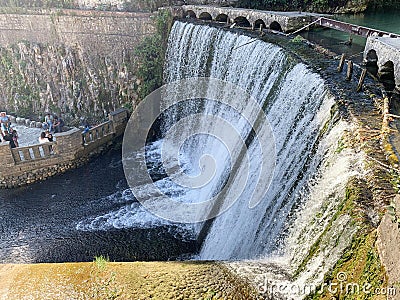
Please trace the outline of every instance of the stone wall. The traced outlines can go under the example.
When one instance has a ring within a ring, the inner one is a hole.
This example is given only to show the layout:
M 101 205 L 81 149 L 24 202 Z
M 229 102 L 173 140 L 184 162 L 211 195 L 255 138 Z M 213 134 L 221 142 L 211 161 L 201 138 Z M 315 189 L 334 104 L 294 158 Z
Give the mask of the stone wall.
M 19 148 L 11 149 L 8 142 L 0 143 L 0 155 L 1 159 L 0 170 L 0 188 L 11 188 L 21 186 L 43 180 L 49 177 L 66 172 L 67 170 L 78 167 L 84 164 L 92 157 L 101 153 L 114 142 L 115 138 L 123 134 L 126 125 L 128 120 L 128 111 L 125 109 L 121 109 L 109 115 L 111 120 L 95 127 L 88 133 L 94 136 L 93 140 L 83 143 L 83 135 L 80 129 L 74 128 L 66 132 L 55 134 L 56 141 L 52 143 Z M 109 131 L 102 130 L 102 126 L 109 126 L 113 129 Z M 51 151 L 44 151 L 44 147 L 50 147 Z M 100 129 L 102 133 L 101 137 L 98 133 Z
M 364 59 L 367 60 L 367 56 L 370 51 L 373 50 L 376 52 L 377 58 L 377 64 L 380 71 L 384 65 L 390 61 L 393 63 L 395 80 L 396 86 L 399 91 L 400 89 L 400 38 L 380 37 L 368 37 L 364 52 Z
M 80 116 L 98 121 L 107 117 L 108 113 L 123 105 L 132 106 L 138 99 L 138 91 L 142 83 L 136 75 L 137 68 L 140 63 L 134 53 L 135 47 L 146 37 L 155 33 L 154 18 L 152 14 L 144 13 L 110 12 L 71 10 L 30 10 L 20 14 L 0 14 L 0 84 L 2 88 L 0 92 L 0 107 L 24 117 L 38 116 L 47 110 L 62 115 L 67 123 L 78 122 Z
M 218 5 L 228 6 L 233 5 L 238 1 L 236 0 L 2 0 L 2 6 L 26 8 L 38 7 L 45 8 L 69 8 L 92 9 L 100 10 L 127 11 L 154 11 L 161 7 L 187 4 Z

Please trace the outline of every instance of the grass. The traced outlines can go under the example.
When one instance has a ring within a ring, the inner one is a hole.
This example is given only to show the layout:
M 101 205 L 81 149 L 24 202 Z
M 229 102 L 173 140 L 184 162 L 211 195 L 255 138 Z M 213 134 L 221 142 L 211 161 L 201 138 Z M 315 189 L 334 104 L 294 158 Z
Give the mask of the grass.
M 109 262 L 109 256 L 105 257 L 102 255 L 98 256 L 97 255 L 94 259 L 94 261 L 97 267 L 100 271 L 104 271 L 106 267 L 108 262 Z

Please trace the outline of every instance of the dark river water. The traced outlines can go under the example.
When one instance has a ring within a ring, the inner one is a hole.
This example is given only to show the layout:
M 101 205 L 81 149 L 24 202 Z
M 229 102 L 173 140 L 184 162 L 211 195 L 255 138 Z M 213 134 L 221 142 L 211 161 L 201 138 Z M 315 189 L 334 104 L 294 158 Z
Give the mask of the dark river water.
M 115 229 L 104 231 L 83 231 L 75 229 L 78 222 L 94 215 L 101 215 L 119 207 L 117 203 L 108 201 L 103 197 L 113 194 L 116 190 L 125 188 L 126 184 L 121 162 L 121 149 L 116 149 L 108 152 L 105 156 L 95 159 L 90 164 L 44 182 L 13 190 L 0 190 L 0 262 L 16 263 L 31 262 L 92 261 L 95 255 L 108 256 L 111 261 L 156 260 L 162 260 L 173 259 L 183 254 L 195 252 L 196 246 L 194 241 L 183 241 L 171 234 L 168 228 L 159 227 L 152 229 Z
M 366 39 L 358 36 L 352 36 L 353 42 L 351 46 L 342 44 L 350 39 L 350 34 L 347 33 L 325 28 L 317 28 L 310 31 L 303 32 L 301 35 L 308 39 L 324 46 L 339 54 L 346 53 L 347 57 L 351 57 L 356 62 L 362 62 L 362 53 L 365 47 Z M 352 15 L 336 15 L 332 18 L 345 22 L 364 26 L 395 33 L 400 34 L 400 11 L 375 11 Z

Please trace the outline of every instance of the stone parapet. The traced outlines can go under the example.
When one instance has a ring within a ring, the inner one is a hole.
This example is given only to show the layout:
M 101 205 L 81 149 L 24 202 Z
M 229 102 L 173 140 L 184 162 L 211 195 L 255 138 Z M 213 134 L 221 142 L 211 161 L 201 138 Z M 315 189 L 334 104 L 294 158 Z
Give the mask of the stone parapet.
M 87 162 L 92 157 L 101 153 L 105 150 L 112 144 L 115 138 L 123 134 L 128 120 L 129 114 L 126 109 L 120 109 L 108 115 L 110 120 L 90 129 L 87 133 L 83 133 L 80 129 L 74 128 L 66 132 L 55 134 L 56 141 L 52 143 L 39 144 L 25 147 L 11 149 L 8 142 L 0 143 L 0 188 L 11 188 L 21 186 L 46 179 L 52 176 L 66 172 L 66 171 L 80 166 Z

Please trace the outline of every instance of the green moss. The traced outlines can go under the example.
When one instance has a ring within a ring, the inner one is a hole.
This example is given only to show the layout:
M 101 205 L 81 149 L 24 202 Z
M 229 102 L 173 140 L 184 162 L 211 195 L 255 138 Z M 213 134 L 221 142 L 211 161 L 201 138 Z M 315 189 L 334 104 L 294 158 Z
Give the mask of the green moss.
M 294 43 L 300 44 L 304 42 L 305 40 L 302 36 L 298 35 L 292 39 L 291 42 Z
M 337 144 L 338 144 L 336 149 L 335 152 L 335 153 L 339 153 L 338 154 L 342 152 L 346 147 L 345 143 L 344 142 L 342 137 L 341 139 L 339 139 Z
M 360 201 L 365 201 L 369 195 L 363 190 L 367 189 L 365 182 L 360 181 L 356 178 L 352 178 L 348 183 L 346 187 L 345 197 L 338 207 L 335 213 L 324 230 L 315 242 L 311 247 L 308 254 L 302 262 L 294 273 L 294 277 L 296 277 L 304 270 L 306 266 L 309 262 L 315 255 L 320 249 L 321 244 L 326 237 L 327 233 L 331 230 L 333 223 L 341 216 L 345 214 L 351 215 L 353 219 L 358 220 L 364 219 L 362 218 L 364 217 L 360 214 L 361 210 L 354 209 Z
M 332 294 L 329 290 L 325 289 L 321 292 L 317 292 L 308 296 L 306 299 L 332 299 L 333 296 L 336 299 L 371 299 L 377 296 L 372 293 L 364 293 L 364 289 L 371 291 L 385 287 L 387 283 L 385 276 L 385 272 L 380 262 L 379 256 L 375 245 L 377 237 L 376 229 L 369 223 L 360 206 L 363 205 L 368 205 L 371 199 L 370 191 L 366 187 L 366 183 L 353 178 L 347 183 L 345 200 L 338 212 L 339 214 L 346 213 L 351 215 L 358 228 L 358 232 L 354 236 L 350 246 L 346 248 L 344 252 L 331 271 L 324 276 L 324 286 L 329 286 L 332 284 L 339 286 L 341 282 L 346 287 L 353 284 L 359 288 L 360 292 L 350 290 L 349 292 L 343 291 L 338 294 Z M 338 280 L 345 274 L 345 281 Z M 322 284 L 318 291 L 322 290 Z
M 142 83 L 139 89 L 139 94 L 140 100 L 144 99 L 145 97 L 158 88 L 162 86 L 164 57 L 167 46 L 167 40 L 172 22 L 172 16 L 168 10 L 161 10 L 157 16 L 156 21 L 157 32 L 152 36 L 148 37 L 140 44 L 135 48 L 135 54 L 141 63 L 138 69 L 137 74 Z

